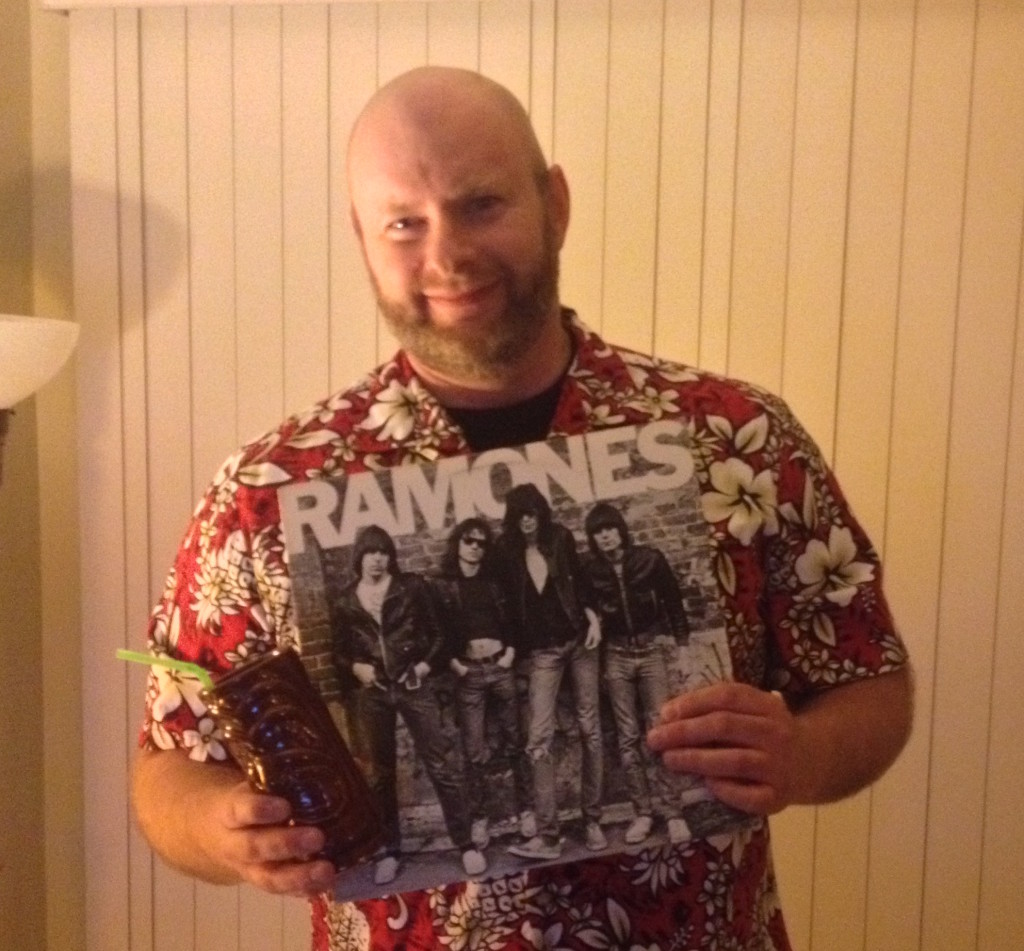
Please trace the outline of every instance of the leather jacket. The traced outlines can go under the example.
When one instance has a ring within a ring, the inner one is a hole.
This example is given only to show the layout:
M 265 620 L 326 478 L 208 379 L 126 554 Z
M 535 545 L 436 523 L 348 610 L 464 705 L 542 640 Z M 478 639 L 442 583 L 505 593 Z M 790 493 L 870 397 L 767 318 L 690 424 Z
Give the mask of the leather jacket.
M 343 590 L 333 605 L 332 618 L 333 654 L 340 672 L 350 672 L 354 663 L 373 664 L 378 682 L 383 684 L 404 682 L 417 663 L 425 662 L 433 669 L 437 668 L 442 647 L 442 636 L 427 582 L 419 575 L 400 572 L 393 576 L 382 605 L 381 624 L 362 606 L 357 595 L 358 582 L 353 582 Z
M 560 604 L 571 624 L 563 642 L 573 640 L 585 633 L 589 622 L 583 608 L 592 606 L 593 599 L 583 573 L 572 532 L 562 525 L 551 525 L 549 540 L 540 547 L 548 565 L 549 575 Z M 506 536 L 501 536 L 498 541 L 499 555 L 498 570 L 509 597 L 509 604 L 514 618 L 529 649 L 547 646 L 531 642 L 531 626 L 526 607 L 527 585 L 532 584 L 523 552 L 512 545 Z
M 586 564 L 586 570 L 595 599 L 602 626 L 602 639 L 606 646 L 633 648 L 648 646 L 657 635 L 672 635 L 679 644 L 688 643 L 689 629 L 682 603 L 678 582 L 662 552 L 647 546 L 635 545 L 627 548 L 623 556 L 621 583 L 610 560 L 601 555 L 593 554 Z

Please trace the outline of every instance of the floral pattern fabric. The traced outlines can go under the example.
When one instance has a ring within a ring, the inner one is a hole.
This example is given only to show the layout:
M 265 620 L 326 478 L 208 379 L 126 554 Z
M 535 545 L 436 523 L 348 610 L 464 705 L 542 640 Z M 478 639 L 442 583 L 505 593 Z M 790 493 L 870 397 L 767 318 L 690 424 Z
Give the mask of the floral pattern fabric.
M 901 668 L 907 657 L 882 594 L 880 565 L 871 544 L 853 517 L 818 450 L 781 400 L 754 386 L 609 346 L 567 312 L 576 347 L 553 420 L 552 435 L 574 435 L 601 428 L 679 417 L 687 426 L 713 552 L 713 567 L 736 679 L 794 697 Z M 746 951 L 789 948 L 771 866 L 767 821 L 758 820 L 735 833 L 519 873 L 482 883 L 463 883 L 356 903 L 336 903 L 324 895 L 313 901 L 313 951 L 450 949 L 581 951 L 587 949 Z M 275 490 L 286 483 L 437 459 L 470 451 L 464 437 L 400 354 L 348 390 L 332 396 L 245 447 L 225 463 L 194 513 L 150 625 L 150 648 L 221 672 L 273 647 L 299 643 Z M 156 748 L 183 747 L 196 760 L 224 759 L 225 751 L 190 676 L 155 667 L 148 684 L 142 742 Z

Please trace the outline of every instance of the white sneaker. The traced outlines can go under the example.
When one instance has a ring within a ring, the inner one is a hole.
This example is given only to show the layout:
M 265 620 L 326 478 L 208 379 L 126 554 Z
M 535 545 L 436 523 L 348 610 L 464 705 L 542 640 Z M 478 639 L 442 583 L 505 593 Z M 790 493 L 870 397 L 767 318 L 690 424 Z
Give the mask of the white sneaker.
M 600 851 L 606 848 L 608 844 L 606 837 L 600 826 L 597 822 L 588 822 L 586 826 L 585 844 L 588 849 L 592 851 Z
M 508 853 L 524 858 L 542 860 L 550 860 L 559 858 L 562 850 L 560 843 L 547 841 L 541 836 L 537 835 L 524 842 L 514 844 L 508 847 Z
M 474 848 L 465 851 L 462 855 L 462 864 L 467 875 L 472 876 L 478 876 L 484 873 L 487 868 L 487 861 L 484 855 Z
M 677 844 L 689 841 L 692 837 L 692 833 L 684 818 L 679 817 L 668 819 L 668 835 L 671 843 Z
M 529 810 L 521 812 L 519 829 L 521 836 L 525 839 L 530 839 L 537 835 L 537 825 L 535 813 Z
M 399 867 L 399 862 L 397 857 L 389 855 L 377 861 L 375 869 L 374 878 L 375 884 L 380 885 L 390 884 L 396 878 Z
M 638 844 L 644 841 L 650 834 L 652 827 L 652 817 L 647 815 L 641 815 L 634 819 L 627 829 L 624 835 L 624 841 L 628 844 Z
M 471 841 L 476 848 L 482 850 L 487 848 L 490 843 L 489 826 L 487 818 L 481 818 L 473 821 L 471 829 Z

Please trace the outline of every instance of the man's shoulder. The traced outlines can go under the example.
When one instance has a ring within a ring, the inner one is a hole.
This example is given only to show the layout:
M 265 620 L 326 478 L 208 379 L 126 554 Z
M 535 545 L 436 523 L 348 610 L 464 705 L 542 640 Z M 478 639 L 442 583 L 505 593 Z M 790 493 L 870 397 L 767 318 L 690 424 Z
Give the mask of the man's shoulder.
M 687 362 L 642 352 L 623 345 L 607 342 L 577 321 L 582 335 L 581 369 L 580 380 L 586 387 L 590 379 L 602 377 L 615 383 L 615 393 L 626 406 L 657 415 L 678 412 L 691 416 L 741 421 L 764 414 L 789 421 L 792 415 L 783 399 L 763 386 L 725 374 L 698 367 Z
M 355 462 L 381 448 L 380 441 L 374 437 L 376 405 L 388 390 L 416 385 L 408 376 L 406 365 L 396 357 L 374 368 L 346 387 L 323 398 L 288 416 L 278 424 L 246 442 L 224 462 L 214 481 L 218 482 L 241 475 L 258 473 L 278 483 L 342 474 Z

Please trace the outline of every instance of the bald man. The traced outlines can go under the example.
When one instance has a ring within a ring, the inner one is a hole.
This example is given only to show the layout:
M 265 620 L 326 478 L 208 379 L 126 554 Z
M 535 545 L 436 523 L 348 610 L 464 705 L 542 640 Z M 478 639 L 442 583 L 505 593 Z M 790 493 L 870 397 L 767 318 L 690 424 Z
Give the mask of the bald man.
M 271 892 L 311 897 L 316 950 L 457 947 L 502 949 L 603 947 L 777 949 L 789 948 L 771 867 L 766 817 L 794 803 L 822 803 L 851 794 L 883 774 L 905 742 L 911 719 L 910 667 L 882 594 L 878 559 L 815 446 L 781 400 L 754 387 L 607 345 L 558 301 L 558 257 L 569 223 L 569 192 L 562 170 L 545 162 L 524 109 L 507 90 L 472 72 L 430 66 L 400 76 L 373 96 L 354 126 L 347 161 L 353 220 L 382 312 L 401 344 L 400 352 L 353 387 L 296 416 L 237 455 L 201 502 L 149 629 L 152 648 L 226 670 L 252 650 L 292 637 L 293 622 L 274 485 L 254 485 L 238 473 L 257 459 L 294 482 L 364 468 L 448 456 L 668 417 L 680 419 L 692 435 L 702 517 L 715 568 L 716 610 L 725 618 L 734 680 L 668 699 L 646 741 L 668 770 L 703 776 L 712 794 L 750 818 L 735 833 L 560 864 L 527 866 L 504 877 L 355 903 L 334 902 L 335 869 L 314 857 L 323 839 L 316 828 L 289 826 L 287 802 L 251 792 L 234 767 L 219 759 L 200 700 L 177 703 L 148 691 L 144 743 L 134 771 L 134 801 L 142 830 L 165 861 L 208 882 L 247 882 Z M 258 564 L 261 572 L 238 572 L 214 602 L 205 602 L 203 580 L 228 564 Z M 729 438 L 743 428 L 764 434 L 755 441 Z

